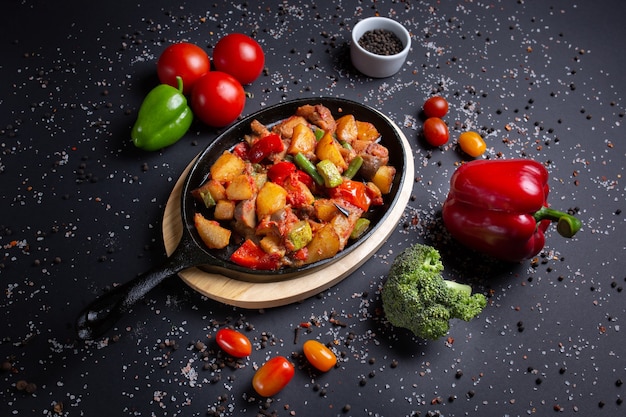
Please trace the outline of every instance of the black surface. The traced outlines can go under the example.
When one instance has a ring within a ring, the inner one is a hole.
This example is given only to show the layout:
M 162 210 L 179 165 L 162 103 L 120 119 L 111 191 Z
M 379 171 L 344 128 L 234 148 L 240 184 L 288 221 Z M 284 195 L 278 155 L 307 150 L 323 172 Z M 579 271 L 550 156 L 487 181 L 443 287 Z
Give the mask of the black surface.
M 223 415 L 469 415 L 502 416 L 551 415 L 612 416 L 624 414 L 625 347 L 621 322 L 625 316 L 624 226 L 624 98 L 626 91 L 623 17 L 625 2 L 355 2 L 247 2 L 230 4 L 198 2 L 53 2 L 12 0 L 5 3 L 0 70 L 1 279 L 2 283 L 0 359 L 11 369 L 2 369 L 0 415 L 211 415 L 216 408 Z M 185 166 L 218 132 L 196 123 L 178 144 L 161 152 L 147 153 L 134 148 L 128 136 L 142 98 L 157 82 L 154 63 L 169 42 L 189 40 L 211 49 L 221 35 L 237 31 L 256 36 L 267 53 L 267 71 L 246 89 L 255 95 L 247 101 L 244 116 L 271 104 L 300 97 L 336 96 L 363 102 L 392 117 L 412 143 L 416 165 L 414 195 L 396 232 L 371 260 L 344 282 L 300 303 L 263 311 L 234 308 L 203 298 L 176 279 L 164 282 L 120 322 L 110 337 L 86 343 L 77 340 L 73 322 L 82 308 L 106 290 L 165 260 L 160 224 L 167 197 Z M 477 256 L 449 241 L 438 214 L 452 173 L 463 157 L 452 141 L 442 149 L 430 149 L 419 137 L 420 105 L 433 91 L 445 95 L 452 107 L 446 119 L 455 138 L 464 129 L 478 129 L 488 141 L 487 157 L 525 157 L 544 162 L 550 170 L 552 206 L 577 212 L 585 226 L 574 239 L 565 240 L 550 228 L 545 249 L 536 261 L 507 266 Z M 412 242 L 432 243 L 442 250 L 447 276 L 475 284 L 477 290 L 492 294 L 487 309 L 471 323 L 454 322 L 448 338 L 428 343 L 389 326 L 382 317 L 379 290 L 392 258 Z M 360 18 L 377 14 L 398 19 L 413 33 L 413 47 L 406 64 L 396 76 L 378 81 L 362 77 L 351 68 L 347 52 L 349 30 Z M 249 384 L 255 368 L 274 355 L 289 355 L 298 367 L 293 381 L 271 401 L 254 395 Z M 253 339 L 253 354 L 232 367 L 210 339 L 219 327 L 232 324 Z M 338 367 L 323 375 L 313 371 L 296 355 L 307 337 L 331 343 L 340 358 Z M 18 389 L 21 380 L 37 385 L 34 394 Z

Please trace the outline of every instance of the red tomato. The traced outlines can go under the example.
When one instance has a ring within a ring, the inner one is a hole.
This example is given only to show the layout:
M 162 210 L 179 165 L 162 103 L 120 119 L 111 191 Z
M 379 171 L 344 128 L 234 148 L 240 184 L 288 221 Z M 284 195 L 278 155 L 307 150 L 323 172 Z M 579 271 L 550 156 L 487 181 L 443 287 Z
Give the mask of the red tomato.
M 176 78 L 179 75 L 183 81 L 183 91 L 185 95 L 190 93 L 196 81 L 210 70 L 210 61 L 206 52 L 198 46 L 190 43 L 175 43 L 167 47 L 160 56 L 157 63 L 157 71 L 158 77 L 161 83 L 170 85 L 177 88 L 178 86 Z
M 442 118 L 447 114 L 449 106 L 447 101 L 443 97 L 437 96 L 433 96 L 426 101 L 423 106 L 423 111 L 427 118 L 433 117 L 437 117 Z
M 448 128 L 446 124 L 441 118 L 436 117 L 432 117 L 427 119 L 424 123 L 423 128 L 423 133 L 424 137 L 429 144 L 433 146 L 439 146 L 443 145 L 448 142 L 449 136 L 449 132 Z
M 207 73 L 196 81 L 191 96 L 191 105 L 194 115 L 208 125 L 214 127 L 223 127 L 235 121 L 242 112 L 245 105 L 245 93 L 241 84 L 234 78 L 228 74 L 218 71 L 212 71 Z
M 215 46 L 213 53 L 213 59 L 216 70 L 228 73 L 238 80 L 242 84 L 249 84 L 256 80 L 261 73 L 265 63 L 265 58 L 264 53 L 260 45 L 253 39 L 243 34 L 238 33 L 234 33 L 221 38 Z
M 238 358 L 242 358 L 250 355 L 252 351 L 252 346 L 250 340 L 243 334 L 235 330 L 228 328 L 221 328 L 216 335 L 216 341 L 219 347 L 231 356 Z
M 366 211 L 370 208 L 371 201 L 368 195 L 365 184 L 359 181 L 348 180 L 344 180 L 339 186 L 327 190 L 331 198 L 342 199 L 363 210 Z
M 282 390 L 291 380 L 295 373 L 295 368 L 285 357 L 277 356 L 270 359 L 257 370 L 252 379 L 252 385 L 255 391 L 260 395 L 265 397 L 269 397 L 273 396 Z
M 335 355 L 328 347 L 316 340 L 307 340 L 303 345 L 303 353 L 312 366 L 321 371 L 326 372 L 335 366 L 337 360 Z

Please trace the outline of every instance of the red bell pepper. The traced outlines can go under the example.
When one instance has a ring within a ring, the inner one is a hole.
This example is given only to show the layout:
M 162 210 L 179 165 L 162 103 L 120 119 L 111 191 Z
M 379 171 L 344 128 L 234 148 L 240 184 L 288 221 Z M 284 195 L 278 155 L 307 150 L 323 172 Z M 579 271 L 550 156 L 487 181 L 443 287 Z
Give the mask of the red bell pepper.
M 369 209 L 371 202 L 365 184 L 359 181 L 349 180 L 345 179 L 342 183 L 336 187 L 328 189 L 328 191 L 330 198 L 342 199 L 355 206 L 361 208 L 364 212 Z
M 532 160 L 518 159 L 510 160 L 477 160 L 463 164 L 456 170 L 451 179 L 449 193 L 442 210 L 443 221 L 447 229 L 456 240 L 466 246 L 501 260 L 516 262 L 531 258 L 539 253 L 545 244 L 544 233 L 552 222 L 557 222 L 557 231 L 564 237 L 572 237 L 581 227 L 581 222 L 572 215 L 548 208 L 547 197 L 549 192 L 548 173 L 544 166 Z
M 253 163 L 257 163 L 261 161 L 269 156 L 273 153 L 282 152 L 284 149 L 284 144 L 280 136 L 274 133 L 271 133 L 255 141 L 248 154 L 248 159 Z
M 274 164 L 268 169 L 267 174 L 268 178 L 273 182 L 279 185 L 282 185 L 289 175 L 296 172 L 297 168 L 294 164 L 288 161 L 281 161 Z
M 260 247 L 248 238 L 239 248 L 232 253 L 230 260 L 238 265 L 252 269 L 259 270 L 274 270 L 280 268 L 280 256 L 268 254 Z

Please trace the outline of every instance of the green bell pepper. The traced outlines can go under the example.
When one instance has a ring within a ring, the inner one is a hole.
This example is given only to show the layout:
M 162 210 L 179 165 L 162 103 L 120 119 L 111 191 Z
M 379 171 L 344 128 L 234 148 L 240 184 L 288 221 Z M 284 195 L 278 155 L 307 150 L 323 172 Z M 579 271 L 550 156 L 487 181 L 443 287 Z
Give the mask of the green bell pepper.
M 156 87 L 148 93 L 139 110 L 138 117 L 131 131 L 131 137 L 134 144 L 139 148 L 150 151 L 158 150 L 173 144 L 183 137 L 190 127 L 193 119 L 193 114 L 183 93 L 183 83 L 181 77 L 177 77 L 178 88 L 163 84 Z

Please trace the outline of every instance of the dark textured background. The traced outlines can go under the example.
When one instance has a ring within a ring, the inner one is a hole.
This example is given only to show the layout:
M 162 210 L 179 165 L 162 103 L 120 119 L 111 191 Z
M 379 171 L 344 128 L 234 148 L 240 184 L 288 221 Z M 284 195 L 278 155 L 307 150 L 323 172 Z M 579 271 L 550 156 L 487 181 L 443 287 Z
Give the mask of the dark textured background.
M 0 301 L 0 358 L 8 368 L 0 372 L 0 415 L 92 415 L 145 416 L 238 415 L 505 416 L 547 415 L 616 416 L 624 413 L 626 350 L 621 322 L 626 314 L 624 196 L 626 61 L 623 50 L 625 3 L 621 1 L 468 1 L 440 2 L 410 1 L 273 1 L 233 3 L 144 1 L 59 2 L 8 0 L 0 30 L 0 182 L 0 275 L 3 291 Z M 265 49 L 267 72 L 246 89 L 255 95 L 246 103 L 245 115 L 275 103 L 299 97 L 338 96 L 360 101 L 386 113 L 399 125 L 412 143 L 416 165 L 414 195 L 395 234 L 360 270 L 336 286 L 298 304 L 262 311 L 233 308 L 202 297 L 174 278 L 155 290 L 105 338 L 85 344 L 76 340 L 72 324 L 80 309 L 111 285 L 123 282 L 165 259 L 160 224 L 167 197 L 184 167 L 218 132 L 196 123 L 182 141 L 162 152 L 146 153 L 134 148 L 128 136 L 142 98 L 157 82 L 154 63 L 170 42 L 188 40 L 210 49 L 222 35 L 238 31 L 254 36 Z M 450 242 L 438 217 L 451 174 L 463 157 L 453 142 L 461 130 L 479 130 L 489 143 L 485 157 L 531 157 L 549 167 L 553 206 L 576 211 L 585 225 L 574 239 L 564 240 L 552 228 L 539 259 L 507 266 L 476 256 Z M 453 322 L 449 338 L 427 343 L 385 323 L 378 291 L 394 255 L 415 241 L 435 244 L 443 253 L 447 277 L 474 283 L 479 291 L 491 294 L 489 307 L 471 323 Z M 359 75 L 350 65 L 348 51 L 350 29 L 359 19 L 378 13 L 406 24 L 414 43 L 405 67 L 390 79 L 374 80 Z M 293 355 L 307 337 L 334 343 L 340 366 L 326 374 L 315 373 L 298 357 L 296 377 L 279 395 L 267 401 L 254 395 L 249 384 L 255 368 L 273 355 Z M 421 103 L 434 91 L 448 98 L 453 141 L 441 149 L 429 149 L 419 137 Z M 254 353 L 236 366 L 226 363 L 209 336 L 226 323 L 238 326 L 253 340 Z M 20 380 L 37 385 L 34 394 L 15 389 Z

